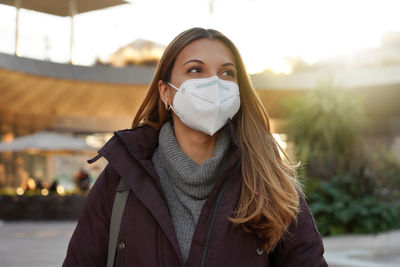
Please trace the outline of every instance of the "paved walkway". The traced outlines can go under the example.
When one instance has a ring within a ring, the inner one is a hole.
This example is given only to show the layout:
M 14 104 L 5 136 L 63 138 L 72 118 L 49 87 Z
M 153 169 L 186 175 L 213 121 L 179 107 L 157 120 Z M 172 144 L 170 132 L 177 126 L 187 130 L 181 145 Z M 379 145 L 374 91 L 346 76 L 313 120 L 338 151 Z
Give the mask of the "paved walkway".
M 0 221 L 0 267 L 54 267 L 61 266 L 65 255 L 69 239 L 77 222 L 19 222 L 5 223 Z M 325 257 L 331 267 L 400 267 L 400 230 L 377 235 L 349 236 L 324 238 L 324 243 L 326 252 Z
M 75 222 L 24 222 L 0 223 L 0 267 L 60 267 L 65 257 L 67 246 L 73 230 L 76 224 Z
M 325 257 L 330 267 L 400 267 L 400 230 L 374 235 L 349 235 L 338 237 L 324 237 Z

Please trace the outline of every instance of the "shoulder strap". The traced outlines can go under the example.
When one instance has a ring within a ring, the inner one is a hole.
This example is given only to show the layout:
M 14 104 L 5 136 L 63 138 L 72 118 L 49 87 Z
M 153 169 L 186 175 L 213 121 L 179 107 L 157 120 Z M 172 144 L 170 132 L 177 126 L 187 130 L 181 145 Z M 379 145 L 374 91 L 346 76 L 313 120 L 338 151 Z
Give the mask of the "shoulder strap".
M 107 267 L 114 267 L 114 264 L 118 239 L 122 218 L 126 203 L 130 190 L 128 189 L 121 192 L 117 191 L 114 200 L 112 211 L 110 224 L 109 243 L 107 263 Z M 119 184 L 117 188 L 126 187 L 126 183 L 124 179 L 120 178 Z

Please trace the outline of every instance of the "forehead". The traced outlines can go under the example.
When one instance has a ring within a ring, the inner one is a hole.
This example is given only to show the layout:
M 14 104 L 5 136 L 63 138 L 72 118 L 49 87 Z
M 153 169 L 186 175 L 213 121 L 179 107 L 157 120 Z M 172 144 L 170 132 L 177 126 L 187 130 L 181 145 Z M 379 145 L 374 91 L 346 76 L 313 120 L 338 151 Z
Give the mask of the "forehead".
M 202 60 L 205 64 L 210 63 L 223 64 L 229 62 L 234 64 L 235 60 L 233 55 L 229 48 L 222 42 L 218 40 L 212 39 L 199 39 L 188 44 L 178 55 L 176 59 L 177 66 L 180 66 L 190 59 L 197 59 Z

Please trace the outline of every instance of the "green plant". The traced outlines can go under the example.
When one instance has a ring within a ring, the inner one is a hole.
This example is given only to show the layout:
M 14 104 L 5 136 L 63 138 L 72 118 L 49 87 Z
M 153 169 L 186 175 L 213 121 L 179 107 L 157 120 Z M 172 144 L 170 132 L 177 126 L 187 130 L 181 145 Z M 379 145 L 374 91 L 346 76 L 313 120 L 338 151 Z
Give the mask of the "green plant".
M 331 80 L 320 84 L 316 89 L 311 91 L 302 99 L 288 104 L 289 112 L 288 123 L 286 129 L 287 136 L 289 141 L 295 143 L 295 151 L 302 162 L 306 162 L 306 171 L 309 178 L 328 179 L 334 174 L 346 173 L 351 167 L 352 160 L 358 152 L 355 148 L 357 144 L 357 137 L 366 120 L 363 111 L 361 103 L 356 97 L 350 97 L 349 93 L 340 88 L 333 85 Z
M 349 233 L 375 233 L 395 228 L 400 226 L 400 202 L 394 203 L 373 194 L 367 194 L 359 190 L 358 181 L 349 175 L 343 176 L 336 176 L 329 181 L 319 182 L 314 181 L 307 184 L 306 188 L 309 198 L 309 206 L 315 217 L 319 230 L 322 235 L 335 235 Z
M 360 132 L 366 121 L 361 104 L 353 95 L 328 82 L 322 84 L 300 101 L 292 102 L 286 131 L 289 139 L 294 145 L 294 150 L 302 162 L 303 168 L 299 170 L 300 178 L 304 181 L 310 208 L 316 219 L 317 224 L 322 235 L 333 235 L 349 233 L 374 233 L 400 227 L 400 162 L 385 151 L 373 154 L 364 154 Z
M 391 200 L 395 199 L 400 200 L 400 161 L 391 153 L 385 149 L 381 149 L 381 150 L 373 154 L 370 158 L 369 163 L 366 169 L 366 174 L 374 178 L 374 194 L 386 199 Z

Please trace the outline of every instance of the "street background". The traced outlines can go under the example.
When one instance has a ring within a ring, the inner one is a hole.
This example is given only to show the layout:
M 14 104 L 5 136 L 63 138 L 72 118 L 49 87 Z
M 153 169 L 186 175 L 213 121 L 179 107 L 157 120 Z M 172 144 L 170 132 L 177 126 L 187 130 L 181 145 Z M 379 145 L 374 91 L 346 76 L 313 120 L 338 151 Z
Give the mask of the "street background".
M 90 165 L 85 162 L 112 137 L 114 131 L 129 128 L 152 80 L 155 67 L 168 43 L 181 31 L 194 27 L 214 28 L 227 35 L 236 45 L 241 53 L 252 83 L 267 111 L 273 136 L 294 161 L 303 163 L 298 175 L 304 184 L 308 203 L 323 238 L 329 265 L 335 267 L 400 267 L 400 21 L 399 16 L 400 0 L 173 0 L 58 0 L 22 1 L 0 0 L 0 267 L 30 266 L 61 266 L 72 233 L 89 189 L 105 166 L 107 160 L 101 159 Z

